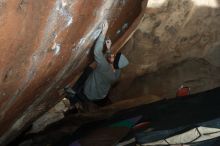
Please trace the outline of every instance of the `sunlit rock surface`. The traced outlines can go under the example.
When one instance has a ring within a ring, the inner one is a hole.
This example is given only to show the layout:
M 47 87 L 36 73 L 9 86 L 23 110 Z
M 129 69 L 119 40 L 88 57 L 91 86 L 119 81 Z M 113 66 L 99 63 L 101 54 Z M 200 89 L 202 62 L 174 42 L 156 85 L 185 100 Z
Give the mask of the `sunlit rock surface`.
M 110 23 L 110 27 L 108 35 L 116 45 L 116 49 L 120 48 L 126 39 L 134 30 L 142 17 L 142 3 L 145 7 L 147 0 L 65 0 L 51 0 L 47 1 L 43 0 L 0 0 L 0 52 L 0 126 L 0 145 L 14 139 L 19 133 L 33 122 L 40 115 L 52 107 L 57 102 L 62 99 L 62 90 L 64 86 L 70 83 L 74 83 L 76 78 L 88 62 L 88 55 L 91 48 L 100 31 L 99 25 L 104 19 L 108 19 Z
M 123 50 L 130 60 L 130 66 L 124 70 L 123 79 L 112 92 L 112 99 L 119 100 L 125 98 L 132 98 L 151 94 L 166 98 L 175 97 L 176 91 L 182 84 L 191 88 L 191 92 L 195 93 L 214 88 L 215 87 L 220 86 L 220 40 L 220 0 L 154 0 L 150 0 L 145 11 L 145 16 L 143 21 L 139 26 L 137 30 L 126 45 Z

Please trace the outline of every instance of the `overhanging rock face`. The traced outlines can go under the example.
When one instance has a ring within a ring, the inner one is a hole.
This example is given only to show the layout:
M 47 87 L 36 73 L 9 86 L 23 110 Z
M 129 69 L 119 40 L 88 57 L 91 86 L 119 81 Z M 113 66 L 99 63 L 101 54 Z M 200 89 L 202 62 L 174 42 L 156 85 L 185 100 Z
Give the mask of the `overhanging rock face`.
M 0 52 L 0 126 L 0 144 L 2 145 L 8 142 L 15 137 L 27 126 L 40 115 L 56 103 L 61 97 L 61 89 L 68 83 L 73 82 L 77 74 L 79 74 L 88 62 L 88 55 L 91 47 L 100 32 L 99 26 L 103 19 L 108 19 L 110 22 L 110 27 L 108 35 L 113 41 L 115 50 L 119 49 L 133 32 L 144 14 L 141 9 L 146 7 L 147 0 L 81 0 L 55 0 L 51 1 L 39 0 L 10 0 L 6 1 L 0 1 Z

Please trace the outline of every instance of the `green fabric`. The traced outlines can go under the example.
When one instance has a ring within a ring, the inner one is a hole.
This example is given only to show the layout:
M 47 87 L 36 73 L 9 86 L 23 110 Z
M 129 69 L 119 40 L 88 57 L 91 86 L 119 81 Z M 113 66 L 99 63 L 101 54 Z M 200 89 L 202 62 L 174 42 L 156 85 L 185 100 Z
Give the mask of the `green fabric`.
M 132 128 L 134 124 L 132 123 L 134 122 L 128 121 L 122 121 L 111 125 L 110 127 L 125 127 Z
M 125 127 L 132 128 L 142 117 L 143 116 L 139 116 L 132 118 L 128 119 L 115 123 L 109 126 L 112 127 Z

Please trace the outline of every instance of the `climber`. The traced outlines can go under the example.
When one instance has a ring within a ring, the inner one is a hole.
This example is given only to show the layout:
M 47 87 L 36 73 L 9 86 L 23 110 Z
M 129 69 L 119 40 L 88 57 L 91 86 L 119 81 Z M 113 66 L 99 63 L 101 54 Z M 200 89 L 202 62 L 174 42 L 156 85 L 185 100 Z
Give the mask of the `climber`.
M 112 84 L 116 82 L 119 78 L 120 74 L 120 69 L 128 65 L 128 61 L 126 57 L 122 54 L 120 52 L 115 55 L 111 52 L 111 44 L 112 44 L 110 39 L 106 40 L 106 46 L 107 50 L 105 54 L 103 52 L 103 48 L 105 38 L 108 28 L 108 23 L 109 22 L 105 21 L 102 25 L 102 31 L 98 38 L 98 39 L 95 45 L 94 52 L 94 56 L 96 64 L 96 68 L 94 64 L 94 63 L 86 68 L 85 70 L 76 83 L 73 88 L 66 88 L 65 91 L 66 92 L 68 96 L 67 97 L 70 101 L 73 105 L 74 104 L 80 100 L 87 100 L 94 103 L 99 106 L 104 106 L 109 103 L 110 103 L 110 101 L 107 97 L 109 91 Z

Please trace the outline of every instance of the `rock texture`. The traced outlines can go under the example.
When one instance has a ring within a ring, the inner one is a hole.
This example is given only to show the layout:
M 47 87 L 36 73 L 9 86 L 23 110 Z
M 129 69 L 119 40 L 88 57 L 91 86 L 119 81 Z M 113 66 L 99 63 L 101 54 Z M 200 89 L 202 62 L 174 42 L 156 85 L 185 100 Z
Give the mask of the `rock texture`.
M 45 113 L 34 122 L 33 123 L 30 130 L 29 129 L 28 133 L 38 133 L 46 128 L 47 126 L 64 118 L 64 114 L 70 107 L 70 105 L 69 100 L 68 100 L 65 98 L 58 103 L 52 108 L 47 112 Z
M 108 35 L 114 42 L 121 40 L 116 43 L 118 47 L 122 45 L 127 37 L 134 29 L 142 17 L 142 4 L 146 5 L 147 0 L 92 0 L 51 0 L 47 1 L 43 0 L 0 0 L 0 52 L 0 126 L 0 145 L 3 145 L 12 139 L 35 120 L 40 115 L 49 109 L 62 98 L 62 91 L 63 87 L 71 82 L 73 83 L 77 76 L 82 70 L 88 62 L 88 55 L 91 47 L 100 32 L 100 24 L 104 19 L 108 19 L 110 23 L 110 27 Z
M 123 50 L 130 60 L 130 66 L 124 70 L 123 81 L 113 89 L 111 97 L 116 100 L 127 98 L 132 98 L 151 94 L 159 96 L 163 98 L 168 98 L 175 97 L 176 90 L 180 87 L 181 84 L 188 86 L 191 88 L 192 93 L 194 93 L 210 89 L 215 87 L 220 86 L 220 27 L 220 0 L 157 0 L 159 1 L 150 0 L 147 7 L 146 7 L 144 20 L 140 24 L 137 30 L 126 45 Z
M 89 62 L 88 55 L 96 38 L 100 32 L 99 26 L 102 20 L 107 18 L 110 22 L 110 29 L 107 35 L 114 41 L 113 50 L 118 51 L 124 44 L 130 38 L 123 51 L 128 57 L 130 61 L 129 67 L 124 70 L 121 81 L 112 91 L 111 97 L 115 100 L 129 98 L 133 98 L 142 103 L 142 101 L 135 97 L 151 97 L 149 101 L 159 100 L 158 96 L 162 98 L 168 98 L 175 97 L 176 89 L 182 84 L 190 87 L 193 94 L 194 93 L 213 88 L 220 85 L 220 20 L 220 0 L 150 0 L 146 9 L 147 0 L 55 0 L 51 1 L 39 0 L 1 0 L 0 3 L 0 52 L 0 135 L 0 145 L 4 145 L 13 139 L 28 126 L 38 117 L 57 103 L 62 97 L 62 90 L 65 85 L 73 83 L 85 66 Z M 137 26 L 142 18 L 145 13 L 143 20 L 137 28 Z M 128 104 L 122 104 L 122 110 Z M 54 121 L 54 115 L 50 118 Z M 151 94 L 157 96 L 147 96 Z

